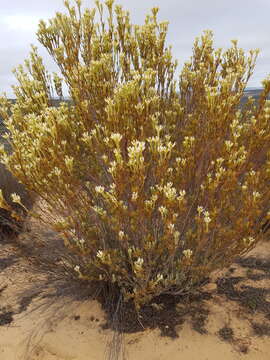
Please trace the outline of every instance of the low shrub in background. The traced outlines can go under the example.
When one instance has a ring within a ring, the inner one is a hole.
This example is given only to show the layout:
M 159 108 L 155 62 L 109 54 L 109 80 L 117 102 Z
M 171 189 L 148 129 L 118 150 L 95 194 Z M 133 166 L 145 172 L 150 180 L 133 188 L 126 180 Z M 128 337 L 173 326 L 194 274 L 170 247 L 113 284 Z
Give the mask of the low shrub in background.
M 15 71 L 19 85 L 14 87 L 17 103 L 11 106 L 5 98 L 1 100 L 1 112 L 9 132 L 8 139 L 14 151 L 9 155 L 2 149 L 1 159 L 12 173 L 30 190 L 42 199 L 40 212 L 34 214 L 62 234 L 66 245 L 75 254 L 72 266 L 81 279 L 106 281 L 117 284 L 126 300 L 133 298 L 137 307 L 162 293 L 180 294 L 192 291 L 211 272 L 229 265 L 239 256 L 250 250 L 265 234 L 261 229 L 262 223 L 269 219 L 270 184 L 270 104 L 267 98 L 270 91 L 270 79 L 265 80 L 258 105 L 251 97 L 240 111 L 239 104 L 247 83 L 253 71 L 258 51 L 250 51 L 247 56 L 234 40 L 228 51 L 214 50 L 212 34 L 209 30 L 195 40 L 192 57 L 184 66 L 178 79 L 176 75 L 177 64 L 166 42 L 168 24 L 157 20 L 158 9 L 154 8 L 142 26 L 131 24 L 129 13 L 109 0 L 104 3 L 97 2 L 96 8 L 83 10 L 79 0 L 72 6 L 66 1 L 67 14 L 59 13 L 47 24 L 41 20 L 37 34 L 38 38 L 58 65 L 61 75 L 49 76 L 35 47 L 26 63 Z M 62 97 L 62 83 L 67 86 L 71 100 L 57 108 L 51 107 L 52 87 Z M 13 196 L 13 201 L 21 203 L 20 197 Z
M 16 235 L 22 230 L 24 221 L 27 214 L 27 210 L 32 208 L 33 202 L 34 204 L 34 199 L 25 188 L 22 183 L 21 185 L 14 176 L 8 171 L 4 165 L 0 163 L 0 186 L 1 192 L 0 197 L 6 200 L 1 204 L 0 211 L 0 239 L 4 238 L 9 235 Z M 18 204 L 12 203 L 12 198 L 15 194 L 19 195 L 23 202 L 26 209 Z
M 6 200 L 2 203 L 0 207 L 0 240 L 11 236 L 16 235 L 23 229 L 23 225 L 28 209 L 31 209 L 34 202 L 34 197 L 26 189 L 24 185 L 19 182 L 5 166 L 4 164 L 0 163 L 0 197 Z M 9 153 L 12 151 L 10 145 L 2 136 L 5 132 L 5 129 L 0 125 L 0 144 L 4 145 L 7 152 Z M 12 201 L 12 194 L 16 194 L 20 196 L 23 203 L 24 207 L 17 204 Z

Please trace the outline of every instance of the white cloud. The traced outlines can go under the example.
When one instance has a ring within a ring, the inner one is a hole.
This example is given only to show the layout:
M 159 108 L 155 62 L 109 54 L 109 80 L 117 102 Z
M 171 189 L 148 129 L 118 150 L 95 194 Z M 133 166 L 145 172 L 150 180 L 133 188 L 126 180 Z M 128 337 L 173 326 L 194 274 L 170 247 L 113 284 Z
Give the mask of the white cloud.
M 20 31 L 35 32 L 37 28 L 40 18 L 34 16 L 22 14 L 15 14 L 17 15 L 13 15 L 3 16 L 2 21 L 7 28 L 6 30 Z

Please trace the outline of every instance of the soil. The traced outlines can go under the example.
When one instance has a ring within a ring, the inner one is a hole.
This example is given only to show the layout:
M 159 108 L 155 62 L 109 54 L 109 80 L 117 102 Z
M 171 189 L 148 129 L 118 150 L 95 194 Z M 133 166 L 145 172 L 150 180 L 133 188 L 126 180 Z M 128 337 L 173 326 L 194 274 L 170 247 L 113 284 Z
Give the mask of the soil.
M 0 241 L 0 360 L 65 360 L 138 359 L 161 360 L 169 358 L 173 360 L 179 359 L 179 354 L 186 360 L 196 359 L 205 360 L 239 360 L 244 355 L 248 360 L 269 359 L 270 341 L 270 242 L 260 244 L 247 256 L 238 260 L 226 271 L 217 272 L 204 282 L 200 289 L 188 297 L 180 296 L 162 295 L 154 299 L 137 313 L 131 302 L 124 303 L 117 288 L 109 289 L 107 284 L 87 283 L 73 280 L 64 260 L 68 257 L 61 240 L 52 232 L 36 223 L 30 223 L 22 234 L 17 238 L 7 236 Z

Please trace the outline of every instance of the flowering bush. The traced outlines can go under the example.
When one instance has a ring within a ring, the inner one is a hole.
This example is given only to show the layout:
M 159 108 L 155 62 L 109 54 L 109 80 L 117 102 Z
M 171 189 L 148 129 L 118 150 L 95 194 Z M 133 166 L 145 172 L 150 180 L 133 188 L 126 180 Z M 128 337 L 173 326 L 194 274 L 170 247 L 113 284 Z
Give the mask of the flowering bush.
M 265 235 L 260 226 L 270 217 L 270 151 L 270 104 L 267 98 L 270 91 L 270 80 L 265 80 L 259 103 L 250 98 L 242 109 L 239 105 L 246 85 L 253 71 L 258 51 L 252 51 L 246 56 L 235 40 L 227 51 L 214 50 L 211 32 L 207 31 L 195 41 L 192 57 L 184 66 L 177 81 L 176 74 L 177 64 L 165 42 L 168 24 L 157 20 L 158 9 L 154 8 L 142 26 L 131 24 L 129 13 L 109 0 L 104 3 L 97 2 L 96 9 L 83 11 L 79 0 L 73 6 L 66 2 L 67 14 L 58 13 L 47 23 L 40 21 L 37 37 L 58 65 L 61 74 L 48 75 L 36 48 L 33 48 L 29 60 L 15 71 L 19 85 L 14 87 L 17 103 L 11 107 L 5 99 L 1 100 L 3 116 L 10 134 L 7 136 L 14 150 L 10 156 L 2 149 L 1 159 L 15 176 L 29 189 L 42 199 L 39 213 L 34 214 L 61 233 L 68 248 L 74 252 L 74 268 L 80 278 L 113 282 L 119 286 L 126 299 L 133 298 L 137 306 L 162 293 L 180 294 L 190 291 L 214 270 L 228 266 L 234 259 L 250 250 Z M 62 82 L 68 89 L 71 100 L 56 107 L 51 106 L 53 84 L 58 95 L 62 96 Z

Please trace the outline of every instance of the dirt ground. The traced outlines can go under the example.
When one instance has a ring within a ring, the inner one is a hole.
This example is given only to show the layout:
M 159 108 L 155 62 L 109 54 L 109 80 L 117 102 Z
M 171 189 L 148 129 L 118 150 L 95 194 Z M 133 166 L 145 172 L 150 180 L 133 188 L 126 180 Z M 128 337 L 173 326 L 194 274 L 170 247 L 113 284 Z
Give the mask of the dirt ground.
M 121 324 L 122 334 L 112 330 L 113 319 L 105 313 L 110 311 L 105 302 L 99 301 L 100 296 L 96 294 L 95 301 L 89 294 L 89 289 L 83 284 L 74 284 L 68 277 L 59 255 L 63 250 L 61 242 L 53 233 L 35 224 L 21 235 L 16 242 L 4 238 L 0 243 L 0 360 L 89 360 L 118 359 L 137 360 L 177 360 L 181 359 L 188 360 L 236 360 L 240 359 L 255 360 L 268 360 L 270 351 L 270 242 L 261 243 L 244 258 L 233 264 L 229 270 L 215 273 L 201 290 L 187 301 L 180 298 L 161 297 L 143 310 L 140 322 L 131 308 L 123 307 L 124 320 Z

